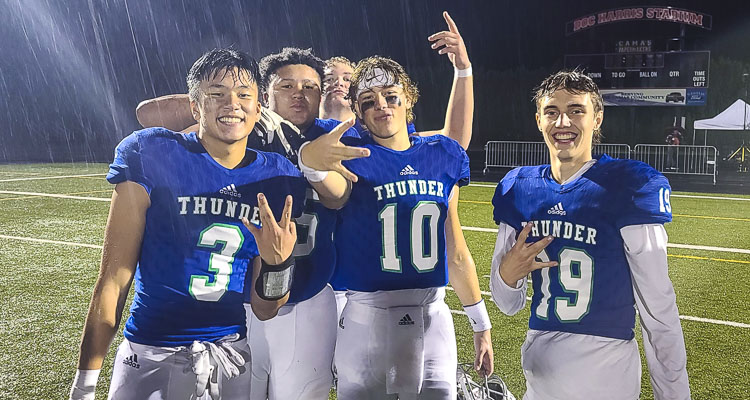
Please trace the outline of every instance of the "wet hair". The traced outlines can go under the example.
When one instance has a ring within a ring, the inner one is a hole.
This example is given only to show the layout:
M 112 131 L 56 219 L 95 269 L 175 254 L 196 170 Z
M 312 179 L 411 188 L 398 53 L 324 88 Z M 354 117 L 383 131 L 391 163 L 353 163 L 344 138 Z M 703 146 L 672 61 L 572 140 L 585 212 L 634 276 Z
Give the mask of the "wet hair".
M 313 54 L 312 49 L 301 49 L 293 47 L 285 47 L 278 53 L 267 55 L 260 60 L 260 72 L 263 91 L 268 91 L 268 87 L 270 83 L 271 77 L 278 69 L 288 65 L 294 65 L 298 64 L 310 66 L 318 74 L 321 86 L 324 79 L 324 72 L 325 62 L 321 59 Z
M 401 85 L 406 97 L 411 102 L 411 107 L 407 109 L 407 116 L 406 114 L 407 123 L 411 123 L 414 119 L 413 108 L 419 97 L 419 92 L 417 86 L 410 78 L 402 66 L 395 61 L 389 58 L 375 55 L 357 62 L 356 66 L 352 75 L 349 91 L 349 96 L 352 100 L 352 108 L 357 100 L 357 92 L 360 81 L 371 71 L 377 68 L 382 69 L 385 73 L 394 77 L 396 83 Z
M 598 113 L 603 110 L 603 101 L 598 87 L 595 82 L 580 69 L 577 68 L 572 70 L 561 70 L 545 78 L 540 85 L 534 88 L 532 99 L 538 112 L 544 97 L 549 96 L 556 91 L 561 90 L 565 90 L 577 94 L 589 94 L 593 105 L 594 112 Z M 593 131 L 593 140 L 595 144 L 600 142 L 602 137 L 601 130 L 598 128 Z
M 353 69 L 356 67 L 356 64 L 347 58 L 342 56 L 335 56 L 330 58 L 325 61 L 325 66 L 332 69 L 335 64 L 343 64 L 347 65 Z
M 234 49 L 224 48 L 222 49 L 213 49 L 205 53 L 195 61 L 188 73 L 186 79 L 190 100 L 197 101 L 200 93 L 200 83 L 203 81 L 213 79 L 221 73 L 233 75 L 235 79 L 247 79 L 251 82 L 259 86 L 260 78 L 259 66 L 253 57 L 243 52 Z

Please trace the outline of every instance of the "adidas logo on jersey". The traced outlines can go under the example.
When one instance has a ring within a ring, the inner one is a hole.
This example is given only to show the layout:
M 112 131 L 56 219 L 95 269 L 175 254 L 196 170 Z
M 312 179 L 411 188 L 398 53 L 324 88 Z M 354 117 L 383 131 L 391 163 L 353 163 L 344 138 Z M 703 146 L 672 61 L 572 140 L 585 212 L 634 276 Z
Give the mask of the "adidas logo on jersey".
M 407 164 L 407 166 L 402 169 L 400 173 L 400 175 L 404 176 L 405 175 L 417 175 L 419 174 L 412 166 Z
M 565 210 L 564 210 L 561 201 L 554 206 L 548 210 L 548 214 L 566 215 L 567 214 Z
M 132 367 L 136 369 L 140 369 L 140 365 L 138 362 L 137 358 L 137 354 L 134 354 L 130 356 L 123 359 L 123 364 Z
M 399 322 L 398 324 L 402 326 L 407 325 L 414 325 L 415 323 L 412 319 L 409 314 L 405 314 Z
M 237 192 L 236 188 L 234 184 L 230 184 L 219 191 L 219 193 L 239 198 L 241 198 L 241 193 Z

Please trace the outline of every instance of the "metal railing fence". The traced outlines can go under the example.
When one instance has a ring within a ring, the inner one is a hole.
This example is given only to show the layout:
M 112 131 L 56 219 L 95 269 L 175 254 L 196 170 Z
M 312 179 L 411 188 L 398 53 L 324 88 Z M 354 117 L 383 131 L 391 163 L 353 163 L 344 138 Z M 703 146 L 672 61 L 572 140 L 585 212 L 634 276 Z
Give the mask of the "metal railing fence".
M 718 153 L 716 148 L 712 146 L 682 145 L 678 146 L 643 144 L 638 144 L 633 148 L 626 144 L 596 144 L 593 150 L 594 155 L 605 153 L 615 158 L 630 158 L 647 163 L 659 171 L 666 174 L 702 175 L 711 176 L 716 184 L 717 162 Z M 549 164 L 549 152 L 544 142 L 500 141 L 488 141 L 485 146 L 485 163 L 484 174 L 491 168 L 507 168 L 545 164 Z

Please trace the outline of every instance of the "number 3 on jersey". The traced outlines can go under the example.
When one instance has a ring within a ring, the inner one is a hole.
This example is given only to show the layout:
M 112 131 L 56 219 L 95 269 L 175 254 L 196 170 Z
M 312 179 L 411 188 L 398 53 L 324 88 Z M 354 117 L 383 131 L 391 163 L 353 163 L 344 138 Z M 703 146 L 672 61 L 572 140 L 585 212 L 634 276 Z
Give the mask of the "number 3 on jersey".
M 573 294 L 573 299 L 567 296 L 554 298 L 555 314 L 560 322 L 577 322 L 588 314 L 593 292 L 594 261 L 584 250 L 566 247 L 559 252 L 558 259 L 559 265 L 557 269 L 560 286 L 564 292 Z M 542 294 L 542 298 L 535 311 L 538 318 L 547 320 L 549 311 L 551 297 L 550 284 L 550 268 L 541 268 L 542 281 L 540 285 Z M 537 256 L 544 262 L 551 261 L 545 249 Z
M 213 281 L 209 283 L 209 277 L 205 275 L 191 275 L 190 280 L 189 291 L 196 300 L 218 302 L 228 288 L 234 257 L 244 242 L 244 237 L 239 227 L 227 224 L 214 223 L 202 231 L 199 237 L 198 246 L 212 248 L 219 244 L 223 244 L 219 251 L 212 252 L 209 259 L 208 272 L 214 274 Z
M 440 214 L 440 209 L 437 203 L 429 201 L 421 201 L 412 210 L 410 222 L 411 263 L 418 272 L 428 272 L 434 269 L 438 261 L 438 221 Z M 398 254 L 397 243 L 397 203 L 386 204 L 377 216 L 381 222 L 382 232 L 383 255 L 381 257 L 381 267 L 383 271 L 401 273 L 402 271 L 401 258 Z M 428 219 L 429 231 L 429 254 L 425 254 L 424 232 L 425 220 Z

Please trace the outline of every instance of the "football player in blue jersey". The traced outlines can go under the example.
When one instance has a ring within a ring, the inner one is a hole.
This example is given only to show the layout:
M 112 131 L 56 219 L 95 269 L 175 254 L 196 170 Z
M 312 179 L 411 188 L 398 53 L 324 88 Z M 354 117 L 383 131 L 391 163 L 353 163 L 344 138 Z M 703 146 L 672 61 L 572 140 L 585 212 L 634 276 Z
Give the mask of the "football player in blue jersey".
M 247 149 L 247 136 L 260 115 L 258 65 L 250 56 L 234 50 L 215 49 L 198 58 L 187 76 L 192 111 L 199 122 L 199 131 L 184 135 L 158 127 L 135 132 L 119 143 L 107 178 L 115 187 L 105 234 L 101 267 L 84 328 L 77 371 L 70 394 L 70 399 L 93 399 L 99 370 L 117 329 L 131 284 L 135 279 L 135 294 L 114 363 L 109 399 L 184 399 L 205 398 L 246 399 L 250 390 L 251 376 L 243 302 L 245 287 L 252 287 L 252 308 L 261 319 L 271 318 L 287 299 L 293 268 L 292 252 L 297 238 L 293 217 L 299 216 L 304 199 L 305 181 L 298 171 L 284 156 Z M 278 224 L 272 215 L 282 216 Z
M 525 400 L 548 399 L 636 399 L 640 398 L 641 368 L 638 346 L 633 336 L 636 308 L 640 316 L 646 356 L 655 399 L 690 399 L 686 366 L 686 351 L 673 289 L 667 269 L 667 235 L 663 224 L 671 220 L 670 187 L 666 178 L 648 165 L 637 161 L 592 156 L 592 146 L 599 140 L 603 114 L 602 98 L 595 83 L 581 71 L 561 71 L 545 79 L 535 92 L 536 120 L 550 154 L 551 165 L 518 168 L 509 172 L 498 185 L 493 200 L 495 221 L 499 226 L 492 266 L 490 285 L 494 301 L 505 314 L 512 315 L 523 309 L 527 299 L 527 274 L 531 274 L 533 289 L 529 330 L 521 350 L 523 370 L 526 378 Z
M 465 44 L 454 22 L 446 11 L 443 15 L 449 30 L 439 32 L 430 36 L 428 40 L 432 42 L 431 47 L 449 58 L 455 69 L 455 74 L 443 129 L 439 130 L 416 132 L 413 124 L 409 122 L 406 127 L 410 134 L 417 134 L 421 136 L 429 136 L 437 134 L 444 134 L 454 139 L 467 149 L 471 138 L 471 128 L 473 120 L 473 80 L 471 70 L 471 64 Z M 367 130 L 353 112 L 352 103 L 348 93 L 355 64 L 345 57 L 337 56 L 327 60 L 326 64 L 322 98 L 320 110 L 321 118 L 328 118 L 343 121 L 355 118 L 354 128 L 360 135 L 368 135 Z M 338 315 L 340 316 L 346 301 L 346 290 L 339 281 L 338 274 L 334 274 L 331 283 L 335 293 Z
M 452 317 L 443 296 L 449 278 L 468 314 L 475 333 L 476 366 L 486 375 L 492 372 L 492 354 L 489 318 L 481 298 L 475 268 L 457 220 L 458 186 L 469 182 L 468 157 L 460 144 L 444 135 L 424 137 L 408 135 L 407 122 L 413 119 L 412 108 L 419 96 L 416 87 L 400 65 L 391 59 L 375 56 L 360 61 L 355 68 L 349 93 L 354 102 L 356 112 L 371 134 L 362 138 L 342 137 L 353 121 L 344 122 L 332 132 L 304 145 L 301 150 L 300 167 L 319 193 L 326 206 L 340 209 L 335 233 L 339 279 L 348 290 L 348 300 L 339 323 L 335 361 L 339 373 L 337 392 L 339 399 L 423 398 L 447 399 L 456 398 L 456 346 Z M 360 154 L 340 142 L 361 148 Z

